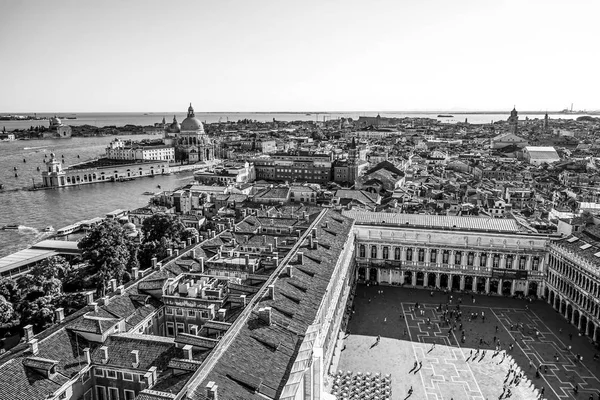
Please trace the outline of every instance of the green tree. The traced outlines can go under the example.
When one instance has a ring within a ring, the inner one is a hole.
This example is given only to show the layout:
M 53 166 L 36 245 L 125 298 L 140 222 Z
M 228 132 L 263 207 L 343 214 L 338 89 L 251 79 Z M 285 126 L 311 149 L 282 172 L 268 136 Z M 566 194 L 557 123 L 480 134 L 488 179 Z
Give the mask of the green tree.
M 148 218 L 145 219 L 142 226 L 144 237 L 144 242 L 160 241 L 164 237 L 171 241 L 180 241 L 186 237 L 184 232 L 186 228 L 178 216 L 173 214 L 157 213 Z
M 15 303 L 21 299 L 21 291 L 17 283 L 13 280 L 9 278 L 0 278 L 0 296 L 3 296 L 5 300 L 11 303 Z
M 92 267 L 92 272 L 97 275 L 97 289 L 100 295 L 104 295 L 106 291 L 106 286 L 109 280 L 114 278 L 120 284 L 129 261 L 130 253 L 130 245 L 129 240 L 120 224 L 115 221 L 107 221 L 95 227 L 78 243 L 78 247 L 82 250 L 83 259 Z
M 2 297 L 0 297 L 0 329 L 4 329 L 11 328 L 18 324 L 19 320 L 11 303 L 7 301 Z
M 24 325 L 33 324 L 37 331 L 45 329 L 53 323 L 55 307 L 52 296 L 42 296 L 32 301 L 26 300 L 19 303 L 18 310 L 21 315 L 21 323 Z

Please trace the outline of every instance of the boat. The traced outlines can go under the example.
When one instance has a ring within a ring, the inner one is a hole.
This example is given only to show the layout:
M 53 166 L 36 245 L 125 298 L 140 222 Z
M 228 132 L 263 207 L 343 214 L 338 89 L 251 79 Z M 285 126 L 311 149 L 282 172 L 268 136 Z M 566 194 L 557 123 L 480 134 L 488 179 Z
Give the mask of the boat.
M 3 230 L 17 230 L 19 229 L 19 225 L 6 225 L 1 228 Z
M 80 223 L 74 223 L 76 224 L 69 225 L 60 229 L 55 233 L 59 236 L 65 236 L 78 231 L 82 228 Z
M 53 232 L 54 230 L 53 226 L 48 226 L 44 228 L 43 231 L 46 232 Z
M 152 196 L 156 193 L 148 191 L 147 191 L 142 193 L 144 195 L 146 195 Z
M 454 117 L 454 115 L 446 114 L 440 114 L 436 117 L 441 118 L 450 118 Z

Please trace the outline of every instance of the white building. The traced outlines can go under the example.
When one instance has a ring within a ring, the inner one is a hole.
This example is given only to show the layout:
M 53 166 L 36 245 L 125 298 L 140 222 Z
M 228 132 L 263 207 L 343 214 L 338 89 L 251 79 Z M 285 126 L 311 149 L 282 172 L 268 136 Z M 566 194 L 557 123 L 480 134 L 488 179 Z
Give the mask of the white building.
M 554 147 L 532 146 L 526 146 L 523 151 L 524 158 L 532 165 L 540 165 L 545 163 L 550 164 L 557 161 L 560 161 L 560 158 L 556 151 Z
M 138 143 L 127 143 L 117 138 L 109 143 L 108 147 L 106 149 L 106 158 L 114 160 L 131 160 L 154 161 L 164 161 L 175 162 L 175 151 L 174 147 L 165 145 L 145 145 Z

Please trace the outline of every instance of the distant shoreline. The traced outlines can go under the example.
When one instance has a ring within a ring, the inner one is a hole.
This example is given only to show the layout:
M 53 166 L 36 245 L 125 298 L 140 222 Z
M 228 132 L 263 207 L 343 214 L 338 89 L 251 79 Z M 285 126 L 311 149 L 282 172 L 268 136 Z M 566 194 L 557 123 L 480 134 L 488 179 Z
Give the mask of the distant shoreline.
M 231 115 L 254 114 L 272 114 L 279 115 L 286 114 L 290 115 L 325 114 L 451 114 L 466 115 L 464 114 L 479 115 L 484 114 L 497 115 L 510 114 L 510 110 L 498 111 L 470 111 L 466 110 L 458 111 L 449 110 L 417 111 L 406 111 L 402 110 L 398 111 L 380 110 L 382 111 L 226 111 L 198 112 L 199 115 L 220 115 L 227 114 Z M 133 115 L 158 116 L 177 114 L 183 114 L 179 111 L 143 112 L 144 111 L 132 112 L 108 111 L 104 112 L 100 111 L 87 111 L 76 113 L 59 113 L 72 115 L 97 114 L 115 115 L 118 114 L 125 115 L 129 114 Z M 536 111 L 518 110 L 519 114 L 542 115 L 546 114 L 553 115 L 559 114 L 568 115 L 596 115 L 600 114 L 600 110 L 564 112 L 565 111 Z M 32 112 L 4 112 L 0 111 L 0 116 L 5 115 L 23 115 L 36 114 Z M 37 114 L 54 114 L 56 112 L 37 112 Z M 38 116 L 38 120 L 46 120 L 47 118 Z

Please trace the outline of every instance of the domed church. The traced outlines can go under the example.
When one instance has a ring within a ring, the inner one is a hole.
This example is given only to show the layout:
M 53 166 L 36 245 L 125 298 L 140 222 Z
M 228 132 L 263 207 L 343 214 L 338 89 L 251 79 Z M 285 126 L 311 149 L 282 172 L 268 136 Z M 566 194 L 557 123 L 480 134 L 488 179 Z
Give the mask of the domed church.
M 174 145 L 189 162 L 194 162 L 214 160 L 214 145 L 211 140 L 206 134 L 202 123 L 195 115 L 191 102 L 188 110 L 187 117 L 179 124 L 175 116 L 173 118 L 173 122 L 166 128 L 165 137 L 165 142 Z

